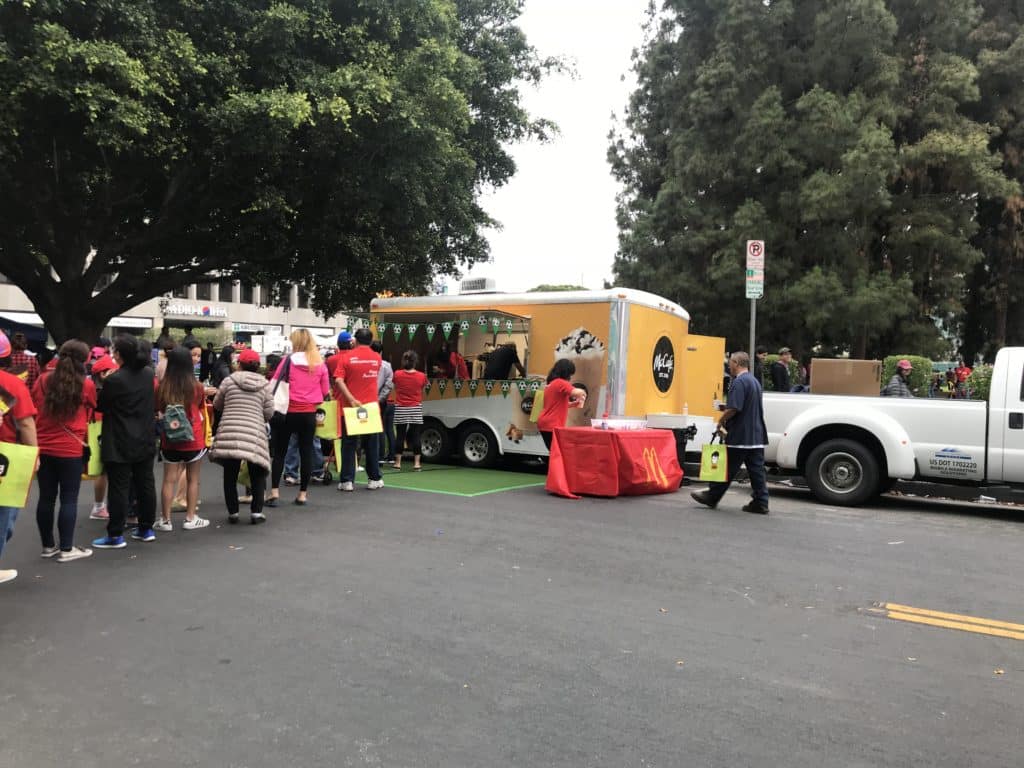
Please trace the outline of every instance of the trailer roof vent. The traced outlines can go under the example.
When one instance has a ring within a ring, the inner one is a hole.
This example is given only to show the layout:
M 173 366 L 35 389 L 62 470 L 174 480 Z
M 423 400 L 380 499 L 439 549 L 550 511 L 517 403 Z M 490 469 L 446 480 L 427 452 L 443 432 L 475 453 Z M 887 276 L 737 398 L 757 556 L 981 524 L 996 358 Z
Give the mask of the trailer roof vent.
M 497 293 L 496 282 L 493 278 L 470 278 L 462 281 L 460 285 L 460 293 L 464 294 Z

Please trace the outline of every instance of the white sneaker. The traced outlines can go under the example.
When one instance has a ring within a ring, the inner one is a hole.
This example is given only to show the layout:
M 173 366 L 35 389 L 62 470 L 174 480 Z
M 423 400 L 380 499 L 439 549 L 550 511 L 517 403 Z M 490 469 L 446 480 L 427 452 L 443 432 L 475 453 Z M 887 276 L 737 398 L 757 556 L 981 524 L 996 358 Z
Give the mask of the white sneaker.
M 154 530 L 164 532 L 169 532 L 173 530 L 173 526 L 171 521 L 165 520 L 160 520 L 153 524 Z
M 76 546 L 68 551 L 61 551 L 57 558 L 57 561 L 62 563 L 69 562 L 79 559 L 86 558 L 92 556 L 93 552 L 91 549 Z
M 244 496 L 240 496 L 238 500 L 240 504 L 248 504 L 252 502 L 252 495 L 246 495 Z
M 192 520 L 186 520 L 181 526 L 186 530 L 195 530 L 207 527 L 210 525 L 209 520 L 197 516 Z
M 40 557 L 45 558 L 51 558 L 57 555 L 60 551 L 58 547 L 54 546 L 55 547 L 44 547 L 40 553 Z
M 367 490 L 375 490 L 380 489 L 384 487 L 384 483 L 383 479 L 379 480 L 369 480 L 367 484 Z
M 13 569 L 8 570 L 0 570 L 0 584 L 8 582 L 13 580 L 18 576 L 18 571 Z
M 296 478 L 286 476 L 284 479 L 284 483 L 289 486 L 295 486 L 299 485 L 299 480 Z
M 354 491 L 354 482 L 339 482 L 337 487 L 338 491 L 349 492 Z
M 90 519 L 95 520 L 109 520 L 109 515 L 106 504 L 107 503 L 101 502 L 99 503 L 94 503 L 92 510 L 90 514 Z

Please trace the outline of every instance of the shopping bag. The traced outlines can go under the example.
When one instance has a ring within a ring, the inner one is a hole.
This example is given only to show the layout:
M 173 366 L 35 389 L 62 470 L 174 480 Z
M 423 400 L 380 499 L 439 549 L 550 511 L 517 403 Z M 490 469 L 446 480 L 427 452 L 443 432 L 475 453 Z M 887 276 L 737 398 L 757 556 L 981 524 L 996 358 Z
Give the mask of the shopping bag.
M 316 419 L 316 427 L 315 434 L 317 438 L 331 440 L 337 439 L 340 435 L 340 425 L 338 413 L 338 401 L 331 400 L 321 403 L 318 407 L 315 413 Z
M 379 433 L 383 431 L 383 427 L 379 405 L 375 402 L 355 407 L 343 408 L 345 431 L 346 436 L 354 436 Z
M 280 370 L 281 374 L 279 378 L 274 380 L 272 392 L 273 396 L 275 413 L 283 414 L 287 414 L 290 401 L 290 378 L 291 358 L 290 356 L 285 359 L 283 366 Z
M 203 406 L 202 417 L 204 425 L 204 446 L 209 449 L 213 444 L 213 426 L 212 409 L 208 404 Z
M 38 447 L 0 442 L 0 506 L 22 508 L 26 505 L 38 458 Z
M 240 464 L 240 471 L 237 480 L 237 484 L 247 488 L 251 488 L 251 479 L 248 462 L 243 460 Z
M 726 482 L 728 468 L 727 461 L 727 450 L 725 444 L 712 442 L 701 447 L 702 451 L 699 480 L 709 482 Z
M 89 422 L 87 430 L 87 439 L 89 460 L 84 468 L 84 474 L 90 477 L 97 477 L 103 475 L 104 471 L 101 455 L 101 444 L 102 422 Z
M 537 422 L 543 410 L 544 404 L 544 390 L 540 389 L 534 393 L 533 404 L 532 406 L 529 420 L 533 423 Z

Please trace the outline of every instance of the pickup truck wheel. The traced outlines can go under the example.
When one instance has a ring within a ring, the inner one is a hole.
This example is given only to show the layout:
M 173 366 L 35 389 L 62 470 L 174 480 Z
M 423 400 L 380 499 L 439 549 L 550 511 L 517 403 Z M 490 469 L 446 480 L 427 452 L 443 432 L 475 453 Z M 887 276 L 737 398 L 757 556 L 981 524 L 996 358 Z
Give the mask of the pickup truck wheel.
M 836 439 L 824 442 L 812 451 L 807 461 L 805 478 L 814 495 L 823 502 L 844 506 L 856 506 L 862 504 L 878 494 L 880 485 L 878 462 L 873 454 L 861 444 L 852 440 Z
M 421 455 L 423 460 L 429 462 L 441 462 L 450 457 L 451 453 L 451 441 L 448 429 L 440 422 L 434 419 L 426 419 L 421 432 Z
M 489 428 L 479 423 L 472 423 L 462 429 L 459 436 L 459 443 L 458 452 L 464 464 L 471 467 L 491 467 L 495 465 L 499 456 L 499 451 L 497 442 Z

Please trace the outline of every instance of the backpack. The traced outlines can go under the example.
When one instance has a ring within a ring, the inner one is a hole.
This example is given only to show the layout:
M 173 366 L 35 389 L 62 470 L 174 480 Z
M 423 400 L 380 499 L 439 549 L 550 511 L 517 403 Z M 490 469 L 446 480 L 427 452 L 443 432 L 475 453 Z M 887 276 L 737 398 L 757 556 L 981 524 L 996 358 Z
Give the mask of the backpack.
M 162 430 L 168 442 L 175 443 L 184 443 L 193 441 L 195 436 L 185 406 L 178 404 L 170 404 L 165 407 L 161 423 Z

